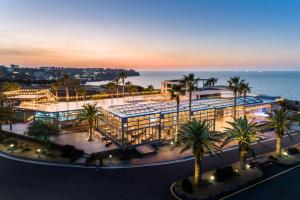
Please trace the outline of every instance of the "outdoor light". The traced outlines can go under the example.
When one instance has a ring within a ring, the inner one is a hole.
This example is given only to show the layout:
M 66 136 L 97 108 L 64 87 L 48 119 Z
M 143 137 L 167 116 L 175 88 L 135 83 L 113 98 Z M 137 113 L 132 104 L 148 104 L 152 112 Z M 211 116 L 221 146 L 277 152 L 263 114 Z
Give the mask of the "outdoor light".
M 211 181 L 214 181 L 215 180 L 215 176 L 213 175 L 211 175 L 210 178 Z
M 172 140 L 171 145 L 173 145 L 174 144 Z
M 238 173 L 240 171 L 237 169 L 235 169 L 235 172 Z
M 249 169 L 250 169 L 250 165 L 248 164 L 246 164 L 246 168 Z
M 10 144 L 10 146 L 11 148 L 15 146 L 14 144 Z
M 110 161 L 110 167 L 112 164 L 112 155 L 110 153 L 109 157 Z
M 285 156 L 288 156 L 288 153 L 285 151 L 284 150 L 282 154 Z
M 37 149 L 37 153 L 40 153 L 41 151 L 41 149 Z

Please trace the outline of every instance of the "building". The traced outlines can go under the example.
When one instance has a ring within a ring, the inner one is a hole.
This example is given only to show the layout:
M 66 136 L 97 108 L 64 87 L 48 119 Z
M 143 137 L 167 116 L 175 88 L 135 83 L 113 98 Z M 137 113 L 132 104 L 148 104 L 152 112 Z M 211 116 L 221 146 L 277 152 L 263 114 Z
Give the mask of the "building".
M 170 100 L 161 95 L 148 96 L 140 96 L 120 98 L 71 102 L 45 103 L 33 104 L 28 102 L 16 107 L 20 111 L 32 113 L 34 119 L 46 121 L 57 124 L 62 129 L 78 129 L 87 125 L 80 123 L 78 117 L 79 113 L 82 112 L 82 105 L 89 103 L 95 103 L 99 109 L 99 115 L 94 127 L 104 135 L 109 138 L 121 148 L 132 147 L 143 144 L 168 142 L 175 139 L 176 127 L 176 102 Z M 232 120 L 233 106 L 233 98 L 202 98 L 200 99 L 193 99 L 192 104 L 192 118 L 209 121 L 211 130 L 222 131 L 227 121 Z M 247 96 L 245 103 L 243 98 L 237 98 L 237 116 L 244 116 L 244 106 L 247 117 L 259 122 L 264 121 L 265 113 L 271 110 L 277 100 L 273 98 Z M 181 124 L 187 121 L 189 116 L 188 109 L 188 101 L 184 100 L 180 102 L 179 113 L 179 123 Z

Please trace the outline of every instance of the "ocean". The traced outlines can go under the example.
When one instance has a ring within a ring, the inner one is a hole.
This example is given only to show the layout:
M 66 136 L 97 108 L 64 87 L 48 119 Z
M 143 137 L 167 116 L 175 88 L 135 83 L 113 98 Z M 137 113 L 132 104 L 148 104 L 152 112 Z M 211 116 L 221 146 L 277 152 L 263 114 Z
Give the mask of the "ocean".
M 133 77 L 129 77 L 125 80 L 137 85 L 145 87 L 151 84 L 156 88 L 160 88 L 161 82 L 162 80 L 173 79 L 180 79 L 184 75 L 190 73 L 194 73 L 196 77 L 203 78 L 208 78 L 213 77 L 218 78 L 217 85 L 227 85 L 227 80 L 231 77 L 235 76 L 239 76 L 247 82 L 249 82 L 251 88 L 253 93 L 258 94 L 262 94 L 274 96 L 279 96 L 293 100 L 300 100 L 300 71 L 141 71 L 139 76 Z M 93 84 L 103 84 L 98 82 Z

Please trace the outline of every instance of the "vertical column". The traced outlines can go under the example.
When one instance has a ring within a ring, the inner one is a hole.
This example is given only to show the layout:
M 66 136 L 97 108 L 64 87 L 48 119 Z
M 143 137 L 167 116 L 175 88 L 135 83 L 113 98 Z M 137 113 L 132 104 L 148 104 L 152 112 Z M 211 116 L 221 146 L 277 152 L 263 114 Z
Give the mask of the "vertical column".
M 160 113 L 159 118 L 160 116 L 159 123 L 159 130 L 158 128 L 159 134 L 159 143 L 161 143 L 161 135 L 162 129 L 161 131 L 162 127 L 162 124 L 163 114 Z
M 123 150 L 125 146 L 124 139 L 124 123 L 128 120 L 126 118 L 122 118 L 122 122 L 121 129 L 122 137 L 121 146 Z

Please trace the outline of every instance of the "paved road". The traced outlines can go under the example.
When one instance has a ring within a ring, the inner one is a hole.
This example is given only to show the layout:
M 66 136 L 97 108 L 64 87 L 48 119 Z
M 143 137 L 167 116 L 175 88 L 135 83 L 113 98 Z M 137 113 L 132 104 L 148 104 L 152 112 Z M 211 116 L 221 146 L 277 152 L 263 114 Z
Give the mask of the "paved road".
M 192 175 L 193 169 L 193 161 L 169 165 L 141 168 L 114 170 L 105 170 L 98 172 L 92 169 L 83 169 L 36 165 L 9 160 L 4 158 L 0 158 L 0 199 L 7 200 L 51 200 L 61 200 L 94 199 L 117 200 L 121 199 L 126 200 L 132 200 L 139 199 L 148 200 L 172 199 L 169 190 L 171 183 L 184 177 Z M 204 161 L 206 170 L 221 164 L 225 164 L 238 161 L 238 153 L 235 149 L 224 153 L 224 162 L 217 158 L 206 158 Z M 255 145 L 256 152 L 261 153 L 267 150 L 258 145 Z M 274 147 L 274 141 L 267 142 L 268 147 Z M 300 141 L 300 136 L 296 136 L 295 141 Z M 256 195 L 256 200 L 260 197 Z M 288 143 L 286 140 L 284 143 Z
M 298 168 L 285 174 L 281 176 L 279 176 L 264 183 L 241 193 L 240 193 L 232 198 L 229 199 L 232 200 L 241 200 L 239 199 L 248 200 L 254 200 L 252 199 L 258 200 L 262 199 L 263 200 L 274 200 L 278 199 L 283 200 L 299 200 L 300 198 L 299 184 L 300 182 L 300 168 Z

